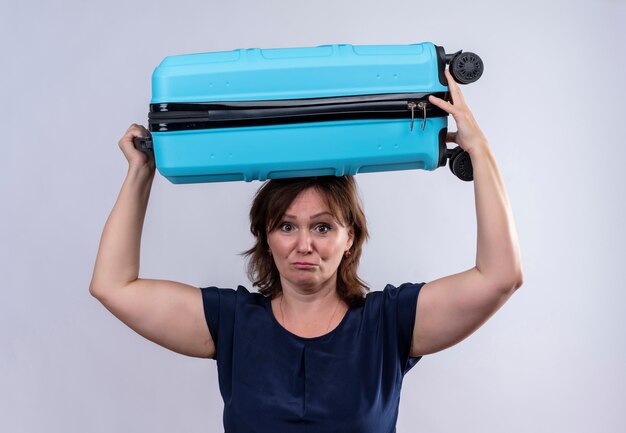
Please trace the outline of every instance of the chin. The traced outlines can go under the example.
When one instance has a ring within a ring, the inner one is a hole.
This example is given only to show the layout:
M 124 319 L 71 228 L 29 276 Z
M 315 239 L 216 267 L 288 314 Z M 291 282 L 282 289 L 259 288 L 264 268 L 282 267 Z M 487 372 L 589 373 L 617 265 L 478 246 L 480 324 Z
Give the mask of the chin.
M 320 284 L 321 282 L 318 278 L 304 277 L 295 277 L 293 278 L 288 278 L 287 281 L 291 284 L 302 288 L 313 287 L 314 287 Z
M 320 283 L 318 280 L 314 279 L 295 279 L 291 281 L 294 284 L 303 287 L 311 286 L 315 286 L 319 284 Z

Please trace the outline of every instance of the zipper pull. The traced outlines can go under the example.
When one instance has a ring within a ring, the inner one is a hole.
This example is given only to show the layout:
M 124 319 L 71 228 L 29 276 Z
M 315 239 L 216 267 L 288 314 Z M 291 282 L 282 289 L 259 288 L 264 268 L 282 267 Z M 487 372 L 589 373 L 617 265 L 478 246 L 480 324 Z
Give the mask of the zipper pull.
M 408 107 L 411 111 L 411 120 L 410 129 L 411 133 L 413 131 L 414 123 L 414 110 L 416 106 L 415 102 L 413 101 L 409 101 L 408 103 Z
M 427 103 L 423 101 L 422 101 L 418 103 L 417 108 L 423 111 L 423 120 L 421 130 L 424 131 L 426 124 L 426 109 Z

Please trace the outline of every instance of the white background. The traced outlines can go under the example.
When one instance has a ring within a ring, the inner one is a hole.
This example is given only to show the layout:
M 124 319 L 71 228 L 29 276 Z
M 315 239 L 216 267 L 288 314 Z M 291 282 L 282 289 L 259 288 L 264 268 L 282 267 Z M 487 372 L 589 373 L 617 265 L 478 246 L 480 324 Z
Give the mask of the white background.
M 214 361 L 183 357 L 143 339 L 117 320 L 87 292 L 101 231 L 125 175 L 126 163 L 116 143 L 131 122 L 146 123 L 152 70 L 167 55 L 246 48 L 295 47 L 334 43 L 399 44 L 432 41 L 452 52 L 461 49 L 477 52 L 485 61 L 485 74 L 477 83 L 464 87 L 465 94 L 498 159 L 510 196 L 522 246 L 525 284 L 491 320 L 467 340 L 444 352 L 424 357 L 405 379 L 397 432 L 626 432 L 626 328 L 623 268 L 625 238 L 624 123 L 626 7 L 623 1 L 373 1 L 368 0 L 268 1 L 4 1 L 0 2 L 0 333 L 0 432 L 220 432 L 222 407 Z M 459 181 L 445 167 L 434 172 L 414 171 L 357 175 L 371 230 L 362 263 L 362 276 L 377 291 L 389 282 L 426 281 L 473 266 L 475 235 L 472 184 Z M 177 280 L 198 286 L 248 284 L 240 252 L 250 247 L 246 213 L 258 181 L 176 186 L 156 176 L 143 238 L 141 276 Z

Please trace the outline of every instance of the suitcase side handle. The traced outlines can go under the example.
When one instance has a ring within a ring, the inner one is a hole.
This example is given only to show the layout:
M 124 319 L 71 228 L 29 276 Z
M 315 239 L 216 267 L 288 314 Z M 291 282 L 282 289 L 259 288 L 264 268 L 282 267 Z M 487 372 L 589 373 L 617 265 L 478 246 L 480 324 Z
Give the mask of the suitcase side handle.
M 135 148 L 145 153 L 150 154 L 148 153 L 153 153 L 153 145 L 152 138 L 150 137 L 135 137 L 134 136 L 133 141 Z

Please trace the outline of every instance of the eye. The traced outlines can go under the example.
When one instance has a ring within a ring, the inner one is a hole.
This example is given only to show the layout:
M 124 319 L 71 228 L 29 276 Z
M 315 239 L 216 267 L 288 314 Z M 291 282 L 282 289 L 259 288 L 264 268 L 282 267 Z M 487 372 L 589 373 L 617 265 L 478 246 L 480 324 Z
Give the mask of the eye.
M 295 228 L 294 227 L 291 223 L 285 222 L 284 222 L 279 225 L 279 227 L 280 231 L 288 233 L 294 231 Z
M 323 223 L 316 225 L 314 228 L 315 231 L 320 234 L 326 234 L 331 230 L 331 226 L 330 225 L 325 223 Z

